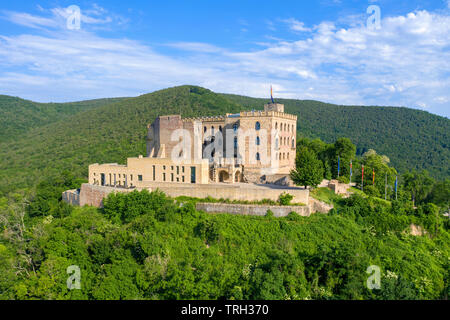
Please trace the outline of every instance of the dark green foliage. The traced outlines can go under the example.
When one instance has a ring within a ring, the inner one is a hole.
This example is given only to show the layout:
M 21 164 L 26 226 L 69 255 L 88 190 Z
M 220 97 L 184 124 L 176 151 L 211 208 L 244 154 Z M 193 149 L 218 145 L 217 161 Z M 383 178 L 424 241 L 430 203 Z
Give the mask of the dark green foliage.
M 11 139 L 15 139 L 21 135 L 25 134 L 33 129 L 45 126 L 55 122 L 64 120 L 77 113 L 116 102 L 121 101 L 123 98 L 103 99 L 92 100 L 69 103 L 38 103 L 22 99 L 15 97 L 0 95 L 0 143 Z
M 444 226 L 435 206 L 427 205 L 415 210 L 408 203 L 394 202 L 392 206 L 375 205 L 370 198 L 355 196 L 341 200 L 334 215 L 315 214 L 307 218 L 292 213 L 287 218 L 259 217 L 219 214 L 213 215 L 197 212 L 189 201 L 180 204 L 158 192 L 144 192 L 108 196 L 107 210 L 86 207 L 76 208 L 67 216 L 50 220 L 46 217 L 39 216 L 30 221 L 22 235 L 13 228 L 15 220 L 9 216 L 8 223 L 0 225 L 5 232 L 0 235 L 0 298 L 7 299 L 266 299 L 440 299 L 448 295 L 448 257 L 450 252 L 448 228 Z M 81 290 L 68 290 L 66 286 L 67 275 L 66 270 L 69 265 L 79 265 L 82 277 Z M 366 289 L 367 269 L 371 264 L 380 266 L 382 273 L 381 290 Z M 433 236 L 413 237 L 405 233 L 411 221 L 423 227 Z
M 304 147 L 298 150 L 296 160 L 296 166 L 295 170 L 291 171 L 290 176 L 294 183 L 301 186 L 306 186 L 317 187 L 323 179 L 324 175 L 324 171 L 322 162 L 318 159 L 315 153 Z
M 403 179 L 404 189 L 411 193 L 413 203 L 423 203 L 430 194 L 432 190 L 435 181 L 430 177 L 426 171 L 416 172 L 418 171 L 411 171 L 413 172 L 408 172 L 403 175 Z
M 42 177 L 51 177 L 56 176 L 64 170 L 68 170 L 78 177 L 87 177 L 88 164 L 97 163 L 125 163 L 127 158 L 146 153 L 145 140 L 147 127 L 158 115 L 173 114 L 181 114 L 185 117 L 212 115 L 220 115 L 242 111 L 243 107 L 232 102 L 223 97 L 203 88 L 191 86 L 182 86 L 159 91 L 134 98 L 120 99 L 113 103 L 97 103 L 85 108 L 74 108 L 74 114 L 70 116 L 43 126 L 34 125 L 30 130 L 23 132 L 11 139 L 0 141 L 0 147 L 2 154 L 0 161 L 0 194 L 6 194 L 13 189 L 29 187 L 39 183 Z

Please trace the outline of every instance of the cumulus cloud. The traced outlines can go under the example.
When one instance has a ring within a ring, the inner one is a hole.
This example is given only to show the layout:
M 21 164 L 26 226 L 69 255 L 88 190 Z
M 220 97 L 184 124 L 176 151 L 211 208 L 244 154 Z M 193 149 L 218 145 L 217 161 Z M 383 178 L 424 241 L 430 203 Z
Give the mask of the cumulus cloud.
M 312 30 L 309 28 L 305 27 L 305 25 L 304 23 L 293 18 L 288 19 L 282 20 L 284 22 L 288 24 L 291 30 L 301 32 L 306 32 Z
M 384 18 L 380 30 L 369 30 L 363 24 L 343 28 L 332 22 L 323 22 L 309 29 L 306 38 L 293 42 L 274 38 L 261 49 L 241 51 L 218 47 L 209 43 L 187 42 L 168 43 L 163 46 L 181 51 L 181 55 L 171 55 L 159 53 L 158 47 L 152 47 L 133 40 L 104 38 L 86 30 L 71 32 L 64 30 L 44 35 L 26 34 L 14 36 L 0 36 L 0 87 L 4 93 L 42 101 L 55 100 L 72 100 L 88 98 L 135 95 L 174 85 L 193 84 L 204 86 L 216 91 L 263 97 L 267 96 L 271 83 L 277 97 L 306 99 L 312 99 L 341 104 L 398 105 L 419 108 L 449 116 L 450 86 L 450 16 L 426 11 L 418 11 L 409 14 Z M 23 25 L 27 21 L 30 26 L 53 27 L 49 21 L 30 18 L 22 15 L 22 20 L 9 20 Z M 105 13 L 98 9 L 91 16 L 106 23 Z M 289 25 L 297 25 L 299 30 L 307 28 L 294 19 Z

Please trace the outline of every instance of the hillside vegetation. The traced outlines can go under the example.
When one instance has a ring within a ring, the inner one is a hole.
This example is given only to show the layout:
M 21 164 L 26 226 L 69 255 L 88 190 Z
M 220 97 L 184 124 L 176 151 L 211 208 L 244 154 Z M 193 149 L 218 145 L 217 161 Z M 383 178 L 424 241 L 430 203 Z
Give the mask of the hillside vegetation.
M 302 136 L 310 138 L 319 138 L 329 143 L 333 142 L 341 137 L 350 138 L 357 147 L 357 155 L 361 155 L 370 149 L 374 149 L 380 154 L 387 155 L 400 173 L 413 170 L 428 170 L 433 177 L 441 179 L 450 176 L 450 120 L 427 112 L 408 108 L 368 106 L 343 106 L 307 100 L 275 99 L 280 103 L 285 104 L 285 111 L 298 116 L 298 124 L 297 131 Z M 267 99 L 262 99 L 226 94 L 225 97 L 242 105 L 247 109 L 261 109 L 264 103 L 268 103 Z
M 68 103 L 38 103 L 22 99 L 15 97 L 0 95 L 0 142 L 14 139 L 33 129 L 47 125 L 54 122 L 64 120 L 77 113 L 115 102 L 121 101 L 123 98 L 100 99 Z
M 26 188 L 34 185 L 42 179 L 60 174 L 63 170 L 69 170 L 79 177 L 87 177 L 88 165 L 92 163 L 106 163 L 115 162 L 124 163 L 127 157 L 137 156 L 145 153 L 145 146 L 146 126 L 153 121 L 158 115 L 175 114 L 181 113 L 184 117 L 207 115 L 219 115 L 228 112 L 239 112 L 242 107 L 208 90 L 199 87 L 184 86 L 167 89 L 138 97 L 121 100 L 116 103 L 100 106 L 76 113 L 68 118 L 33 129 L 18 136 L 13 140 L 0 143 L 2 154 L 0 161 L 0 192 L 6 193 L 17 188 Z
M 145 153 L 146 126 L 159 115 L 181 114 L 185 117 L 192 116 L 218 115 L 252 109 L 261 109 L 268 100 L 217 94 L 206 89 L 194 86 L 180 86 L 159 91 L 133 98 L 106 99 L 64 104 L 41 104 L 5 96 L 0 97 L 0 110 L 3 122 L 0 131 L 0 149 L 2 153 L 0 160 L 0 195 L 18 189 L 32 187 L 45 178 L 57 175 L 64 170 L 69 170 L 79 178 L 87 177 L 88 164 L 114 162 L 125 163 L 126 158 Z M 334 142 L 336 137 L 347 136 L 358 146 L 358 155 L 370 148 L 376 149 L 378 153 L 387 155 L 400 173 L 416 168 L 429 170 L 434 177 L 441 179 L 449 176 L 450 151 L 449 146 L 450 120 L 424 112 L 405 108 L 369 107 L 349 107 L 326 104 L 314 101 L 286 100 L 279 99 L 286 105 L 286 111 L 299 116 L 298 134 L 309 137 L 319 137 L 326 141 Z

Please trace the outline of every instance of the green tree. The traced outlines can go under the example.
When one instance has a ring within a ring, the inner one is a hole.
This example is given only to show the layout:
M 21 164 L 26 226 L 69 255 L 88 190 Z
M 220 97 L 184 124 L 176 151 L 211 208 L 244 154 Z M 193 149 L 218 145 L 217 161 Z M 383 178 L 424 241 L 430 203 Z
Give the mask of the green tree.
M 403 175 L 403 182 L 405 190 L 409 191 L 411 195 L 411 199 L 414 205 L 416 204 L 423 203 L 428 196 L 432 190 L 434 183 L 434 179 L 429 176 L 427 171 L 420 171 L 420 172 L 413 170 L 412 172 L 408 172 Z
M 296 185 L 306 186 L 316 187 L 320 184 L 324 176 L 324 171 L 322 162 L 319 160 L 314 152 L 305 147 L 299 150 L 297 154 L 296 161 L 296 166 L 295 170 L 292 170 L 290 174 L 291 178 Z

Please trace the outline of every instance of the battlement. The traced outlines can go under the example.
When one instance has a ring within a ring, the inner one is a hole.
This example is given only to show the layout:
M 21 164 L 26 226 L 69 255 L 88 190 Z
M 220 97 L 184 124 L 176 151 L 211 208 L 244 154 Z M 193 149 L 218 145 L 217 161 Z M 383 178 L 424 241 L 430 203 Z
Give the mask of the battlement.
M 276 117 L 280 118 L 293 120 L 297 121 L 297 116 L 295 115 L 288 114 L 283 112 L 271 111 L 245 111 L 240 113 L 240 117 Z
M 183 118 L 182 121 L 185 122 L 197 121 L 208 122 L 221 122 L 225 121 L 225 117 L 223 116 L 206 116 L 204 117 L 199 117 Z

